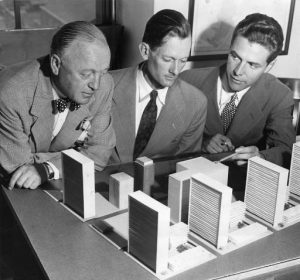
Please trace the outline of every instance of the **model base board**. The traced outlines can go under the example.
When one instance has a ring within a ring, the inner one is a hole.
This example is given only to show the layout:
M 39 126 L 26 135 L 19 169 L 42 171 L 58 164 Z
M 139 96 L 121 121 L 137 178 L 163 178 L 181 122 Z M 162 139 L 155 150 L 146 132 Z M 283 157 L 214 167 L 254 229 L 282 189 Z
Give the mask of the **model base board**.
M 94 218 L 99 218 L 104 216 L 109 215 L 115 212 L 119 211 L 119 209 L 104 198 L 101 194 L 97 193 L 95 193 L 95 199 L 96 211 L 96 215 L 93 217 L 86 219 L 84 219 L 79 215 L 71 209 L 66 205 L 62 203 L 61 204 L 74 215 L 80 219 L 82 221 L 87 221 Z
M 188 270 L 212 260 L 216 258 L 216 255 L 215 255 L 205 248 L 187 239 L 187 236 L 181 236 L 179 239 L 188 241 L 181 244 L 177 244 L 176 249 L 175 247 L 169 251 L 168 268 L 164 271 L 158 274 L 153 271 L 146 266 L 133 256 L 126 252 L 125 253 L 139 264 L 148 271 L 159 279 L 167 279 Z M 178 240 L 178 235 L 180 235 L 185 231 L 182 225 L 174 224 L 176 225 L 171 226 L 170 234 L 175 236 L 170 236 L 170 240 Z M 174 230 L 172 230 L 172 226 L 173 227 L 177 228 Z M 178 224 L 183 224 L 182 222 Z
M 222 248 L 218 249 L 209 242 L 194 233 L 190 232 L 188 236 L 190 240 L 191 240 L 197 244 L 204 246 L 208 248 L 221 255 L 224 255 L 231 252 L 236 250 L 261 239 L 274 233 L 266 227 L 249 218 L 245 218 L 244 222 L 244 227 L 239 229 L 231 230 L 229 234 L 229 239 L 226 245 Z M 257 234 L 253 234 L 253 229 L 256 230 Z M 236 243 L 235 243 L 230 240 L 230 235 L 232 238 Z M 249 233 L 251 233 L 251 237 L 249 237 Z

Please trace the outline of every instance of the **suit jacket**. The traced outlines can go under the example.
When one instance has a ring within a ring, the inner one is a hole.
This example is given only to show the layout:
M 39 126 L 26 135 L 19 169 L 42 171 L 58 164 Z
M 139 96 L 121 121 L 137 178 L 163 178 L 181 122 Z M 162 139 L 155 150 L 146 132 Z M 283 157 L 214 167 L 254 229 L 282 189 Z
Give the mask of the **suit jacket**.
M 274 76 L 270 74 L 264 73 L 261 77 L 245 94 L 239 104 L 235 115 L 227 134 L 235 147 L 244 146 L 257 146 L 266 159 L 279 165 L 288 167 L 289 164 L 292 145 L 295 141 L 295 131 L 292 125 L 292 111 L 294 103 L 292 92 Z M 217 80 L 221 68 L 211 67 L 209 68 L 203 68 L 188 70 L 181 74 L 181 78 L 202 90 L 207 97 L 208 101 L 208 108 L 207 119 L 205 127 L 204 138 L 209 138 L 218 133 L 224 134 L 222 123 L 218 110 L 217 99 Z
M 156 157 L 192 152 L 201 150 L 202 138 L 206 115 L 206 110 L 207 100 L 201 91 L 181 80 L 177 78 L 177 81 L 168 89 L 165 104 L 161 111 L 150 139 L 145 149 L 140 156 L 146 156 L 151 158 Z M 112 161 L 117 162 L 128 162 L 133 160 L 133 154 L 135 139 L 135 116 L 137 67 L 113 71 L 111 72 L 115 85 L 113 100 L 112 104 L 113 124 L 116 134 L 116 144 L 115 153 L 113 153 Z
M 72 147 L 82 132 L 80 126 L 83 120 L 90 118 L 91 127 L 88 133 L 88 141 L 81 152 L 95 161 L 95 165 L 100 169 L 106 165 L 115 144 L 115 135 L 112 127 L 110 111 L 113 88 L 113 82 L 111 76 L 108 74 L 101 78 L 101 88 L 96 91 L 87 104 L 81 106 L 78 110 L 69 112 L 65 121 L 58 135 L 51 141 L 53 129 L 54 119 L 52 104 L 53 96 L 50 78 L 50 68 L 48 56 L 34 61 L 24 63 L 8 68 L 0 74 L 0 165 L 9 173 L 13 172 L 16 168 L 27 163 L 41 163 L 47 161 L 51 161 L 61 172 L 61 151 L 65 150 Z

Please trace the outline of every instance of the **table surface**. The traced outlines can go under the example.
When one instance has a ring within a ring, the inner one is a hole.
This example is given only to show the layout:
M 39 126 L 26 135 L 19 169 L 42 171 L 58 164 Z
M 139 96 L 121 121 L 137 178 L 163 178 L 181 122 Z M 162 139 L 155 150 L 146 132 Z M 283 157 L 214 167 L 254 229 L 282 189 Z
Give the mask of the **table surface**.
M 45 273 L 50 280 L 85 279 L 158 279 L 123 252 L 115 247 L 91 228 L 87 222 L 82 222 L 59 203 L 52 198 L 41 189 L 33 190 L 14 189 L 12 192 L 1 186 L 5 198 L 23 231 L 32 249 L 39 261 Z M 277 232 L 254 243 L 222 256 L 218 255 L 216 259 L 173 277 L 172 279 L 212 279 L 225 277 L 250 276 L 268 271 L 277 269 L 293 265 L 300 264 L 300 223 L 294 225 Z M 106 182 L 108 174 L 123 171 L 132 173 L 132 164 L 127 164 L 113 167 L 104 172 L 96 172 L 96 182 Z

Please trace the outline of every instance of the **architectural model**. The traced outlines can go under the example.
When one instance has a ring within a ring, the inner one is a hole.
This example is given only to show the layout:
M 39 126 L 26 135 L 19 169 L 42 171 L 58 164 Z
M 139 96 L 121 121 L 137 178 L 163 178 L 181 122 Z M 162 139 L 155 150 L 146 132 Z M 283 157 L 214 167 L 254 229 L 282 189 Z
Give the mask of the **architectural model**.
M 109 182 L 109 201 L 114 205 L 120 209 L 124 209 L 128 208 L 128 195 L 134 191 L 134 181 L 133 177 L 123 172 L 121 172 L 114 174 L 110 175 Z
M 288 170 L 261 158 L 257 157 L 254 157 L 248 160 L 248 165 L 245 194 L 246 210 L 266 222 L 271 226 L 276 227 L 283 222 L 284 205 L 286 200 L 286 194 L 288 175 Z
M 134 191 L 141 190 L 145 193 L 149 195 L 151 194 L 151 187 L 154 183 L 155 170 L 154 169 L 154 164 L 152 160 L 146 157 L 140 157 L 139 159 L 138 157 L 134 163 Z
M 84 219 L 88 219 L 94 217 L 96 212 L 95 203 L 95 179 L 94 162 L 90 159 L 82 154 L 78 152 L 73 149 L 70 149 L 62 152 L 62 163 L 63 183 L 64 187 L 63 198 L 63 203 L 72 210 L 77 213 L 80 217 Z
M 300 196 L 300 142 L 298 142 L 293 144 L 293 148 L 292 155 L 290 172 L 289 183 L 290 192 L 293 194 L 298 196 L 299 198 Z
M 176 172 L 178 172 L 186 170 L 192 170 L 203 173 L 207 176 L 211 177 L 225 185 L 227 185 L 228 181 L 228 166 L 225 165 L 221 163 L 213 162 L 203 157 L 197 157 L 199 158 L 195 158 L 184 161 L 178 162 L 176 165 Z
M 188 222 L 189 197 L 190 187 L 190 180 L 191 176 L 198 172 L 191 170 L 185 170 L 180 172 L 174 173 L 169 175 L 168 186 L 168 205 L 171 210 L 171 221 L 174 223 L 183 222 L 187 224 Z
M 170 209 L 166 206 L 147 195 L 141 191 L 137 191 L 129 195 L 129 229 L 128 252 L 153 271 L 158 274 L 167 270 L 168 264 L 169 240 L 170 214 Z
M 218 249 L 226 246 L 228 239 L 232 194 L 232 189 L 216 180 L 201 173 L 191 176 L 189 218 L 189 230 L 212 244 Z

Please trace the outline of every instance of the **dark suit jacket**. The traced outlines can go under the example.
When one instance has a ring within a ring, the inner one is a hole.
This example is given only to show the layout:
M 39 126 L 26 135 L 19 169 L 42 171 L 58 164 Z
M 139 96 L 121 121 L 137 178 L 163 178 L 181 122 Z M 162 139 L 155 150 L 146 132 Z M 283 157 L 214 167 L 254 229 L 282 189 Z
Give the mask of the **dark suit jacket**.
M 150 158 L 199 151 L 201 150 L 202 137 L 205 121 L 207 100 L 201 91 L 181 80 L 177 79 L 173 86 L 168 89 L 165 105 L 163 107 L 157 120 L 155 128 L 151 137 L 144 151 L 140 156 L 146 156 Z M 113 124 L 116 134 L 116 148 L 111 161 L 118 162 L 125 162 L 132 161 L 135 138 L 135 119 L 136 83 L 137 67 L 112 71 L 111 74 L 114 80 L 115 87 L 112 105 L 113 120 Z
M 248 91 L 243 97 L 238 106 L 237 111 L 227 134 L 235 147 L 256 145 L 266 159 L 279 165 L 288 167 L 291 153 L 292 145 L 295 141 L 295 131 L 292 125 L 292 110 L 294 102 L 292 93 L 289 88 L 282 84 L 277 78 L 270 74 L 265 73 Z M 204 139 L 209 138 L 218 133 L 223 134 L 222 122 L 218 111 L 217 98 L 217 79 L 221 69 L 214 67 L 203 68 L 187 70 L 181 73 L 181 78 L 202 90 L 207 97 L 208 101 L 208 107 L 207 118 L 204 135 Z
M 1 72 L 0 83 L 0 164 L 8 173 L 12 172 L 21 165 L 28 163 L 40 163 L 46 161 L 51 161 L 61 172 L 61 151 L 72 147 L 82 132 L 79 128 L 82 121 L 87 118 L 92 118 L 86 149 L 82 149 L 82 153 L 94 160 L 96 165 L 101 169 L 106 165 L 115 144 L 115 135 L 112 128 L 110 111 L 113 86 L 113 81 L 109 74 L 104 76 L 101 80 L 101 88 L 94 95 L 91 99 L 88 104 L 83 105 L 76 111 L 69 112 L 65 121 L 58 135 L 51 142 L 54 120 L 52 105 L 53 96 L 49 73 L 50 73 L 49 59 L 46 57 L 34 61 L 21 64 L 7 69 Z

